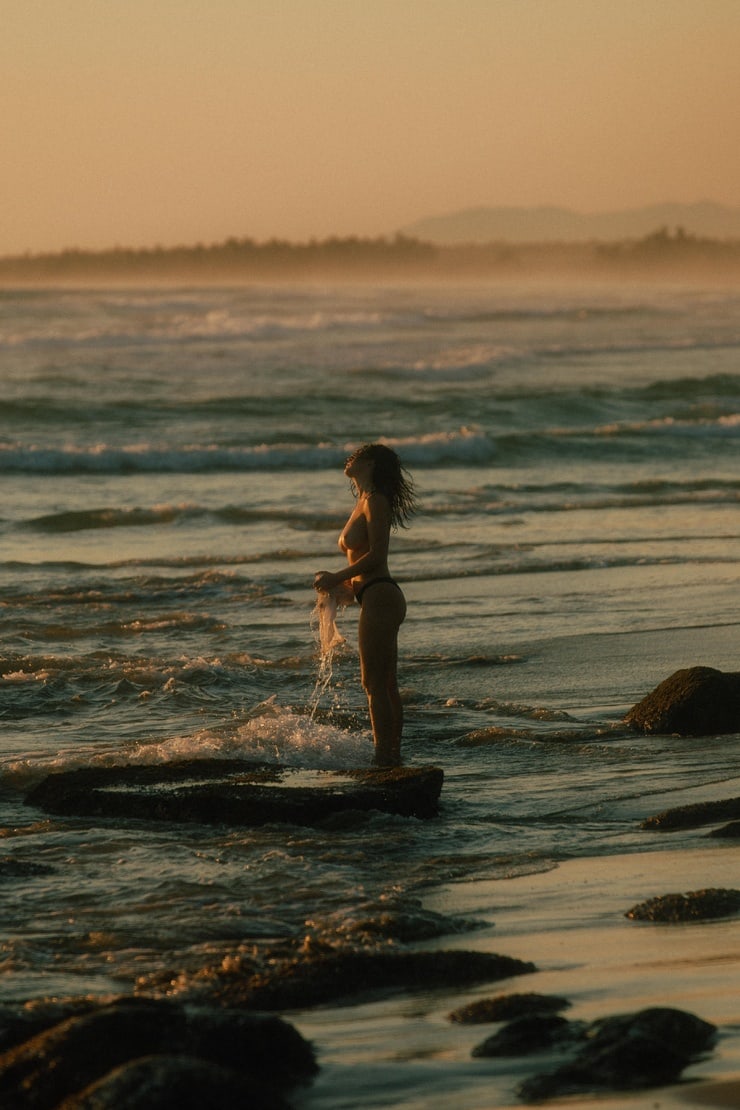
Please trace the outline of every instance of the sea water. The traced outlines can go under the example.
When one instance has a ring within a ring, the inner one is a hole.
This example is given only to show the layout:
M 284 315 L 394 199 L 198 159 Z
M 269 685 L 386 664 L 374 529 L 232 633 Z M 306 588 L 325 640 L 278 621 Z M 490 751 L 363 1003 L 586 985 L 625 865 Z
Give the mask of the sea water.
M 698 663 L 737 671 L 740 550 L 740 293 L 731 287 L 553 285 L 279 286 L 4 290 L 0 295 L 0 625 L 2 1000 L 158 988 L 185 989 L 201 968 L 253 946 L 312 935 L 328 943 L 392 943 L 365 925 L 390 908 L 411 918 L 445 884 L 498 882 L 555 867 L 559 861 L 643 850 L 639 819 L 670 804 L 738 794 L 738 745 L 725 739 L 644 738 L 626 733 L 620 722 L 627 709 L 677 668 Z M 440 817 L 427 822 L 376 814 L 327 830 L 278 825 L 249 829 L 52 818 L 23 804 L 30 787 L 52 770 L 205 757 L 258 759 L 307 768 L 363 767 L 373 756 L 356 651 L 356 605 L 336 614 L 340 635 L 327 673 L 312 622 L 314 572 L 342 565 L 336 538 L 353 504 L 342 461 L 358 444 L 381 439 L 396 448 L 415 479 L 420 509 L 409 528 L 392 535 L 390 565 L 409 601 L 400 641 L 405 762 L 438 764 L 446 771 Z

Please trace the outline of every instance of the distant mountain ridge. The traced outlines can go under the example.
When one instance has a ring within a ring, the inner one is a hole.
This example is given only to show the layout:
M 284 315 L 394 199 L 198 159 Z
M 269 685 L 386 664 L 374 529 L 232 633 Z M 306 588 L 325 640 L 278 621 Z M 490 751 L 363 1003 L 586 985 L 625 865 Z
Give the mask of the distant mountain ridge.
M 419 220 L 401 229 L 402 234 L 440 245 L 497 242 L 566 242 L 600 240 L 610 241 L 643 237 L 665 226 L 672 230 L 681 226 L 688 234 L 719 239 L 740 239 L 740 207 L 731 207 L 705 200 L 690 204 L 671 203 L 657 204 L 631 209 L 590 213 L 581 213 L 565 208 L 553 206 L 533 207 L 484 207 L 464 210 Z

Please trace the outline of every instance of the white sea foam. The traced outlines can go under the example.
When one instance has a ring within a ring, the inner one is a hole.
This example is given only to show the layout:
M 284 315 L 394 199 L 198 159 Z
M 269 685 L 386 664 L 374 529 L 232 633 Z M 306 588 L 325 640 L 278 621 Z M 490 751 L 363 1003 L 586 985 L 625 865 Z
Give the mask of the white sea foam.
M 140 745 L 128 753 L 127 762 L 155 764 L 198 759 L 242 759 L 246 761 L 314 768 L 339 769 L 370 765 L 373 752 L 370 734 L 348 732 L 334 725 L 320 722 L 289 707 L 281 707 L 272 699 L 258 713 L 245 722 L 228 728 L 202 730 L 194 734 L 173 737 L 159 743 Z

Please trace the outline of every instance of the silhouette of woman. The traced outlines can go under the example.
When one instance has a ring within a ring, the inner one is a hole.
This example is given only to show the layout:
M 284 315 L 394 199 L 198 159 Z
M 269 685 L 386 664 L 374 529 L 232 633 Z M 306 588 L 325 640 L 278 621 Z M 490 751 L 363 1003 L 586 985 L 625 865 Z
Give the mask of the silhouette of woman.
M 406 525 L 416 506 L 413 483 L 395 451 L 382 444 L 375 443 L 362 446 L 347 459 L 343 472 L 351 479 L 356 503 L 339 537 L 339 547 L 347 556 L 348 565 L 338 572 L 318 571 L 312 584 L 316 590 L 333 594 L 345 602 L 351 591 L 361 607 L 358 629 L 358 640 L 362 684 L 367 696 L 377 766 L 399 766 L 403 716 L 402 706 L 397 684 L 398 630 L 406 615 L 406 602 L 402 589 L 389 574 L 388 555 L 391 529 Z

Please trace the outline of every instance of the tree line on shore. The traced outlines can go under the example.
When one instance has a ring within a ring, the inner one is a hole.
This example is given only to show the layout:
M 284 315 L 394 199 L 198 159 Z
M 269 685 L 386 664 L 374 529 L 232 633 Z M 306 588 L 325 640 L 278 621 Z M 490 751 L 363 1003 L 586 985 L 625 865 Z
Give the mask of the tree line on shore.
M 740 241 L 702 238 L 679 227 L 672 231 L 664 226 L 640 239 L 611 242 L 550 242 L 521 244 L 504 242 L 442 246 L 400 234 L 390 238 L 334 237 L 300 243 L 276 239 L 258 242 L 250 238 L 230 238 L 218 244 L 143 248 L 116 247 L 95 251 L 74 248 L 52 253 L 28 253 L 0 258 L 0 281 L 31 283 L 95 279 L 126 280 L 294 280 L 329 277 L 436 277 L 440 278 L 525 277 L 558 272 L 626 276 L 642 272 L 651 273 L 708 271 L 723 276 L 740 276 Z

